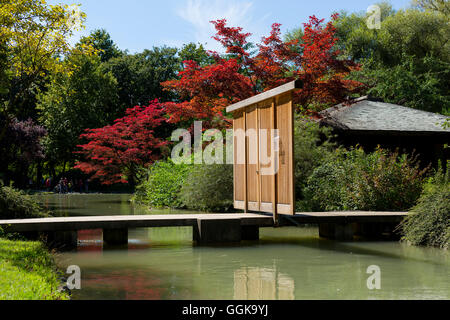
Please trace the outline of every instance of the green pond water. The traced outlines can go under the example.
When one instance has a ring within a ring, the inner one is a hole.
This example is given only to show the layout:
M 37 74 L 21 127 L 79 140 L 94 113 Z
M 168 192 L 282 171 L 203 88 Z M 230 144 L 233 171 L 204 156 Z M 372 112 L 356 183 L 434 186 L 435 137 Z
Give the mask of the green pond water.
M 73 290 L 73 299 L 283 299 L 450 299 L 450 264 L 448 251 L 430 248 L 419 248 L 396 242 L 341 242 L 319 239 L 317 227 L 261 229 L 260 241 L 223 246 L 196 246 L 192 241 L 192 228 L 129 229 L 129 245 L 124 248 L 103 248 L 101 230 L 79 231 L 79 248 L 75 251 L 56 254 L 57 265 L 63 270 L 72 264 L 81 268 L 81 290 Z M 100 215 L 161 214 L 181 213 L 176 211 L 149 211 L 145 208 L 132 206 L 129 202 L 130 195 L 112 195 L 100 194 L 74 195 L 43 195 L 37 196 L 46 207 L 66 216 Z M 380 268 L 380 289 L 369 290 L 367 280 L 372 275 L 367 273 L 368 267 L 374 265 Z

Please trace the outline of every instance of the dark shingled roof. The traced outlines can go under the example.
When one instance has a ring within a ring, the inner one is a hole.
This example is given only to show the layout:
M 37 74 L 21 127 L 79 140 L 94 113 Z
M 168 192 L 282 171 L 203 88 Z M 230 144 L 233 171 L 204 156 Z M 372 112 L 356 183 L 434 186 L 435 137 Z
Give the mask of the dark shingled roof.
M 377 101 L 366 96 L 352 101 L 350 105 L 344 104 L 340 104 L 325 110 L 319 114 L 323 117 L 319 123 L 330 125 L 338 129 L 346 130 L 369 131 L 394 131 L 411 132 L 450 133 L 450 128 L 445 129 L 441 126 L 449 117 L 439 114 L 433 113 L 393 104 Z

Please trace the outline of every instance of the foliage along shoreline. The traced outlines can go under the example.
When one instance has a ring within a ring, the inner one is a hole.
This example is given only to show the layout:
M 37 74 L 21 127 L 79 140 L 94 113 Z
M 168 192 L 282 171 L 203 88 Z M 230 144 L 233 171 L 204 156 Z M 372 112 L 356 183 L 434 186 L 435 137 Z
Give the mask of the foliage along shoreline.
M 70 299 L 69 293 L 61 289 L 62 278 L 61 272 L 57 270 L 52 253 L 46 248 L 42 242 L 36 241 L 9 240 L 0 237 L 0 300 L 66 300 Z
M 70 299 L 68 292 L 61 289 L 63 280 L 62 272 L 58 270 L 54 260 L 54 252 L 49 249 L 42 241 L 28 241 L 19 235 L 6 233 L 0 228 L 0 300 L 65 300 Z M 0 219 L 14 219 L 37 218 L 50 217 L 49 213 L 45 212 L 35 199 L 21 191 L 16 190 L 10 187 L 6 187 L 0 184 Z

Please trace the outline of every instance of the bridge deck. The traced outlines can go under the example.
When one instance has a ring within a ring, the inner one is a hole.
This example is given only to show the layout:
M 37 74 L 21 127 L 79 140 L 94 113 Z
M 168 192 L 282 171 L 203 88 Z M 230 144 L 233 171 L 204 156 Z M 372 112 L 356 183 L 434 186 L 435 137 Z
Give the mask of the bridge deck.
M 251 214 L 177 214 L 175 215 L 165 215 L 99 216 L 67 217 L 60 217 L 12 220 L 0 220 L 0 226 L 11 232 L 50 231 L 69 231 L 94 229 L 148 228 L 155 227 L 194 226 L 200 220 L 216 220 L 239 219 L 242 226 L 270 227 L 274 225 L 271 215 Z M 399 222 L 408 214 L 404 212 L 317 212 L 313 213 L 299 213 L 294 216 L 281 216 L 280 225 L 327 223 L 377 222 Z
M 357 222 L 361 223 L 368 222 L 401 222 L 408 214 L 408 212 L 384 212 L 362 211 L 348 211 L 344 212 L 318 212 L 298 213 L 294 216 L 289 216 L 288 220 L 292 220 L 300 224 L 337 223 L 352 223 Z

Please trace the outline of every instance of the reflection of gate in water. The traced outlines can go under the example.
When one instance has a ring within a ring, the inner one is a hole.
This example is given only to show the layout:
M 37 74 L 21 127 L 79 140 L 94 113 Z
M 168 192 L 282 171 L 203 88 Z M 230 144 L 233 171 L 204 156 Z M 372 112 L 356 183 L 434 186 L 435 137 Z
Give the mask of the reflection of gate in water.
M 234 300 L 295 300 L 294 290 L 295 288 L 294 280 L 288 276 L 282 273 L 279 273 L 276 269 L 266 268 L 243 267 L 234 272 Z

